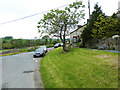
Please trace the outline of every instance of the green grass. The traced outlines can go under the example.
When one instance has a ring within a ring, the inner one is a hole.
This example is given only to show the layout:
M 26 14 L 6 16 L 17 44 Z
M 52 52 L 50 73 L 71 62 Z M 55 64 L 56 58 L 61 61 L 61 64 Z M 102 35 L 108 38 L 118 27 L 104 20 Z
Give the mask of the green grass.
M 28 52 L 34 51 L 36 49 L 32 49 L 22 48 L 24 49 L 20 49 L 20 52 L 17 52 L 5 54 L 0 55 L 0 57 L 3 56 L 15 55 L 18 54 Z
M 42 59 L 40 68 L 42 77 L 43 84 L 45 88 L 118 88 L 118 54 L 116 53 L 104 51 L 100 51 L 87 49 L 81 48 L 73 48 L 70 52 L 64 53 L 62 53 L 62 48 L 57 48 L 50 52 Z
M 16 52 L 14 53 L 4 54 L 0 55 L 0 57 L 3 56 L 15 55 L 18 54 L 23 53 L 25 52 Z
M 5 50 L 0 50 L 0 52 L 7 51 L 11 50 L 9 49 L 3 49 Z

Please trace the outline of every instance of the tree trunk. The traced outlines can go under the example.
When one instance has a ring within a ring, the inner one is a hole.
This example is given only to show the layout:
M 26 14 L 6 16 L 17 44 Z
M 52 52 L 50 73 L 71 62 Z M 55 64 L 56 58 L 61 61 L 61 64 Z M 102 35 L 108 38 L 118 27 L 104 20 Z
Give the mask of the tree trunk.
M 66 51 L 66 45 L 64 40 L 63 45 L 63 51 Z
M 65 32 L 67 28 L 67 27 L 66 23 L 65 26 L 63 38 L 63 51 L 66 51 L 66 41 L 65 36 Z

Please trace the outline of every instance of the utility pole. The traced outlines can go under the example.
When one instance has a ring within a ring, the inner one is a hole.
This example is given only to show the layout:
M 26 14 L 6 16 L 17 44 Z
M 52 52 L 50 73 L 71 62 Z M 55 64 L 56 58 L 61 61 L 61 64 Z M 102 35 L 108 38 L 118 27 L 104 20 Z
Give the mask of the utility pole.
M 90 18 L 90 0 L 88 0 L 88 4 L 89 14 L 89 20 Z

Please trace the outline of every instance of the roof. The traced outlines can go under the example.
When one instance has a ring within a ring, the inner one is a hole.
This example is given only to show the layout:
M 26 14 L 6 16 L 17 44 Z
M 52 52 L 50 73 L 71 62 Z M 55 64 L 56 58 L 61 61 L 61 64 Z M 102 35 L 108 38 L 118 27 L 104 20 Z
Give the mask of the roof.
M 79 27 L 75 30 L 69 33 L 71 34 L 75 32 L 81 28 L 86 25 L 86 24 L 82 26 L 80 25 L 77 26 Z

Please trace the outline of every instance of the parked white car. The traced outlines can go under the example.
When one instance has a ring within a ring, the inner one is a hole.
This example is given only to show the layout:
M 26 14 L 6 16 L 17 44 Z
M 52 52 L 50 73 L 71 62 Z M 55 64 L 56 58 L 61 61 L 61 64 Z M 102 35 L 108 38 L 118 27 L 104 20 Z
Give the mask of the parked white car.
M 40 46 L 39 50 L 40 49 L 42 48 L 45 52 L 46 54 L 48 52 L 48 48 L 45 46 Z
M 33 57 L 40 56 L 44 56 L 45 54 L 45 50 L 42 48 L 38 48 L 40 49 L 36 49 L 33 54 Z

